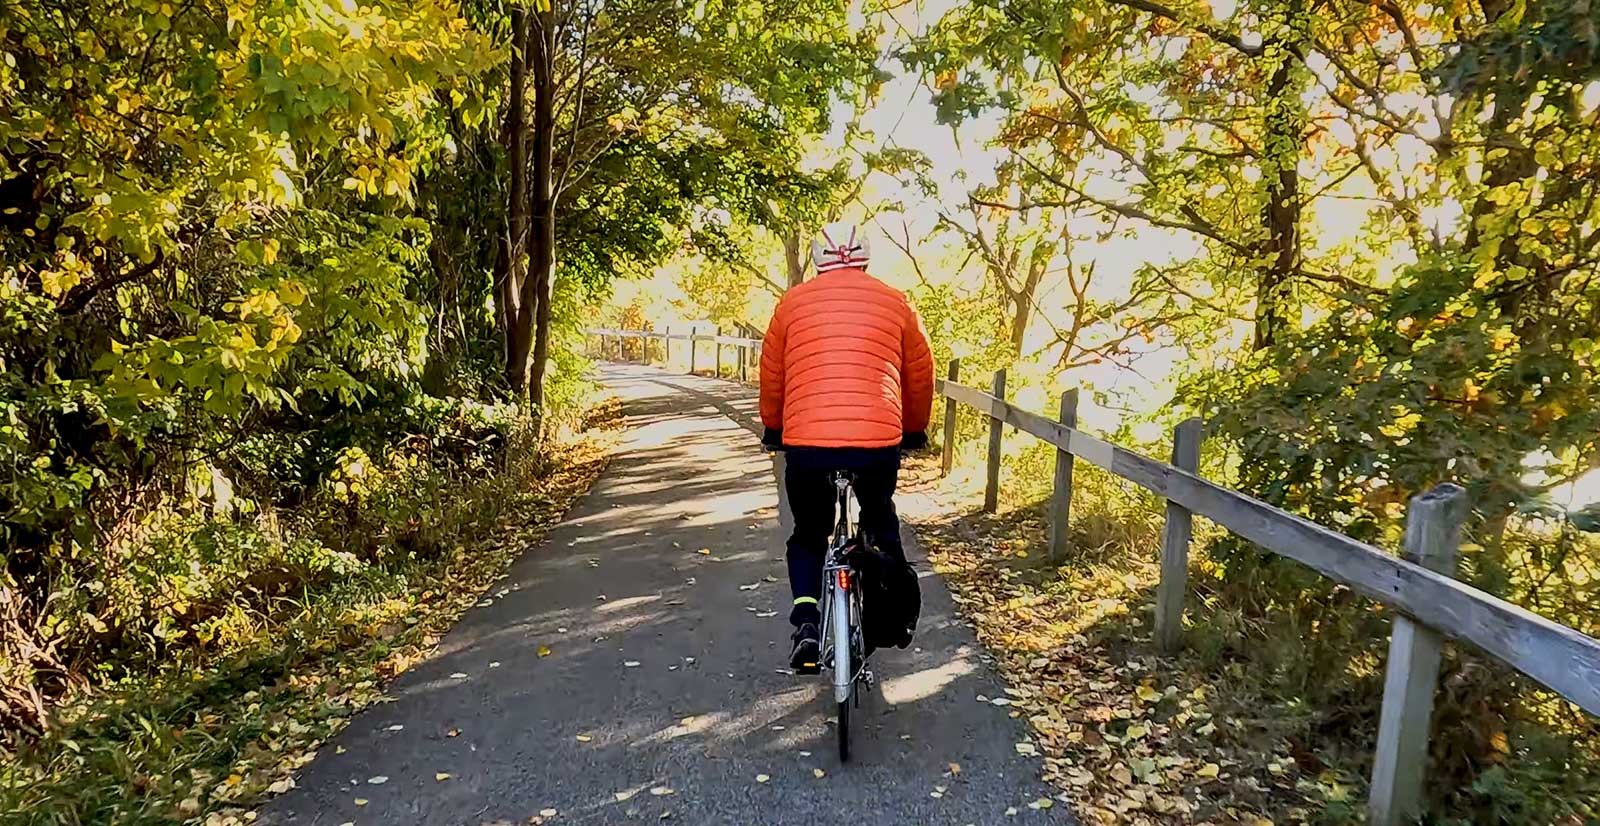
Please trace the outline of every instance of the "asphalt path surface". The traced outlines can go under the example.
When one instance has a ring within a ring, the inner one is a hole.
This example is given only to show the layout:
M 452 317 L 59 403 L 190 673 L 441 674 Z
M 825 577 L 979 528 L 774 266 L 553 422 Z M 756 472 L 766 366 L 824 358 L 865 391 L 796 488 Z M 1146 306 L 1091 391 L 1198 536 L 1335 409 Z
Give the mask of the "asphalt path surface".
M 607 365 L 597 378 L 623 400 L 628 430 L 612 463 L 593 489 L 540 546 L 528 549 L 497 588 L 509 593 L 471 611 L 443 639 L 436 654 L 397 679 L 385 702 L 362 713 L 297 777 L 297 787 L 262 809 L 266 824 L 596 824 L 677 823 L 711 826 L 772 826 L 824 824 L 1073 824 L 1066 804 L 1037 805 L 1055 792 L 1040 782 L 1037 758 L 1024 755 L 1025 725 L 986 699 L 1004 695 L 969 628 L 959 621 L 942 583 L 931 574 L 908 530 L 907 549 L 923 576 L 924 616 L 914 648 L 874 654 L 878 689 L 855 714 L 852 762 L 838 763 L 832 697 L 822 678 L 799 678 L 786 671 L 789 596 L 782 553 L 785 517 L 774 481 L 775 460 L 758 447 L 753 391 L 740 385 L 631 365 Z

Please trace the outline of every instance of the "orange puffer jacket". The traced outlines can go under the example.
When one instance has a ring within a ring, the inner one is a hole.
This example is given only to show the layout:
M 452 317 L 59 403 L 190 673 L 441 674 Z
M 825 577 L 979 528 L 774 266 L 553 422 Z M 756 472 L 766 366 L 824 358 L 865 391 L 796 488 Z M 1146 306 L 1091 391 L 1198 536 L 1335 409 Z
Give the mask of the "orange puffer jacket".
M 880 448 L 900 445 L 904 434 L 926 432 L 933 402 L 933 364 L 928 344 L 916 316 L 902 294 L 859 269 L 847 268 L 825 273 L 788 291 L 779 303 L 765 337 L 761 360 L 760 411 L 764 426 L 780 433 L 785 446 Z

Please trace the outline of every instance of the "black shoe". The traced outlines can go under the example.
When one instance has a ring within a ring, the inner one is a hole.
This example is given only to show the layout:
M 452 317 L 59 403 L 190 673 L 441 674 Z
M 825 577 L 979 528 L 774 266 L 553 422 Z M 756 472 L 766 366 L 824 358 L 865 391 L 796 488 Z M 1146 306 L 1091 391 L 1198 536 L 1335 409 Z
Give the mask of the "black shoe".
M 791 668 L 799 675 L 814 675 L 820 672 L 820 655 L 819 632 L 816 624 L 804 623 L 798 627 L 793 636 L 793 645 L 790 661 Z

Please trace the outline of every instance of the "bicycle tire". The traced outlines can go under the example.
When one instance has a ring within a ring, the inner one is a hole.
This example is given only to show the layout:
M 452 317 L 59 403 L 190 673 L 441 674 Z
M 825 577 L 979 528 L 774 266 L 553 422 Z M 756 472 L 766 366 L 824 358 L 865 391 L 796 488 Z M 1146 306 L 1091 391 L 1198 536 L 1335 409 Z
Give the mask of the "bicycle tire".
M 847 699 L 838 703 L 838 719 L 837 723 L 839 754 L 841 763 L 848 763 L 850 758 L 850 734 L 851 700 Z

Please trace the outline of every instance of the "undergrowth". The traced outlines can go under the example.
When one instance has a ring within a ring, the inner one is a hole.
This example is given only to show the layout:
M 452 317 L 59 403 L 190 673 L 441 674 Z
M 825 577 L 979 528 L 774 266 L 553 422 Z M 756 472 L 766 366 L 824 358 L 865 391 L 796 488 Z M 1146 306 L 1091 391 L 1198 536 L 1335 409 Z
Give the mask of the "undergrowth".
M 345 456 L 331 495 L 309 502 L 293 515 L 305 530 L 267 534 L 258 523 L 213 520 L 187 532 L 183 552 L 196 557 L 271 551 L 261 566 L 292 588 L 240 573 L 229 587 L 251 580 L 255 599 L 225 603 L 217 597 L 205 621 L 186 626 L 188 645 L 168 647 L 168 657 L 126 657 L 95 686 L 81 689 L 58 702 L 43 733 L 10 732 L 0 747 L 0 820 L 17 824 L 145 824 L 188 820 L 216 826 L 255 819 L 249 807 L 294 785 L 291 775 L 359 709 L 379 700 L 385 682 L 425 656 L 440 635 L 590 486 L 606 462 L 606 438 L 592 434 L 535 448 L 527 435 L 513 432 L 494 466 L 465 467 L 434 462 L 401 448 L 377 460 Z M 605 426 L 616 416 L 612 402 L 590 414 L 590 427 Z M 184 616 L 183 612 L 156 610 L 154 616 Z M 306 570 L 288 569 L 298 559 Z

